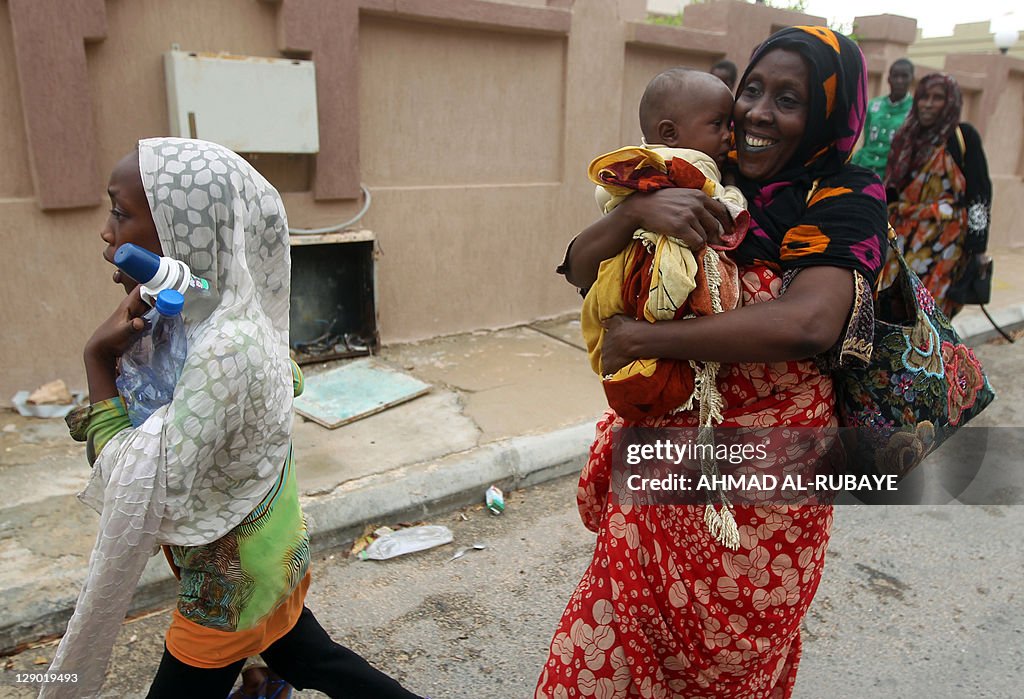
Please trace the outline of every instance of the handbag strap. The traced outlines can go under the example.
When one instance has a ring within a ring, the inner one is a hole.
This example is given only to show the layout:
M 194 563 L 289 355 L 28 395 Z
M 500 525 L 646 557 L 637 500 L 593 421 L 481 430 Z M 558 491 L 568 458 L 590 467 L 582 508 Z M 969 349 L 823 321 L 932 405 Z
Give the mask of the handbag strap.
M 812 185 L 807 194 L 805 198 L 805 204 L 809 205 L 811 199 L 818 189 L 819 188 L 820 178 L 816 178 L 812 183 Z
M 989 313 L 984 304 L 980 304 L 979 307 L 992 326 L 1001 336 L 1011 344 L 1015 343 L 1015 338 L 1006 332 L 1003 328 L 999 326 Z
M 912 272 L 904 257 L 896 244 L 897 234 L 890 222 L 887 229 L 887 240 L 889 249 L 897 261 L 900 268 L 900 273 L 897 278 L 893 281 L 893 284 L 902 283 L 908 285 L 908 291 L 910 286 L 909 278 Z M 881 289 L 881 284 L 885 275 L 880 274 L 876 283 L 875 290 L 876 295 Z
M 966 144 L 964 136 L 961 128 L 959 123 L 956 128 L 955 133 L 960 150 L 961 155 L 961 159 L 966 158 Z

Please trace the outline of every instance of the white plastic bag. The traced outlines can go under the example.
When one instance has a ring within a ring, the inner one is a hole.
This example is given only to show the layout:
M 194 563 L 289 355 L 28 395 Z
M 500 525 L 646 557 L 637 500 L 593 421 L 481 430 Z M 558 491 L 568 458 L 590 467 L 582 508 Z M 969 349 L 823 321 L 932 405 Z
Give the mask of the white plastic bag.
M 359 556 L 362 560 L 385 560 L 405 554 L 424 550 L 452 542 L 454 537 L 451 531 L 447 527 L 439 525 L 424 525 L 397 530 L 384 535 L 373 541 Z

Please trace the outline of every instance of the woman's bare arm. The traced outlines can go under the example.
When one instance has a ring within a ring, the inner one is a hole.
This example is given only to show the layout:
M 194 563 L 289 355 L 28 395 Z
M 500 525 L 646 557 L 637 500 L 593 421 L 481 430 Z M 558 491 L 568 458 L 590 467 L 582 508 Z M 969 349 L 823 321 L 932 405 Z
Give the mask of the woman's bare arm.
M 573 242 L 567 261 L 566 278 L 573 285 L 582 288 L 589 288 L 596 280 L 601 261 L 615 256 L 627 245 L 635 231 L 640 228 L 677 238 L 693 250 L 701 249 L 710 234 L 717 233 L 719 222 L 727 230 L 731 230 L 731 221 L 726 207 L 697 189 L 670 188 L 648 193 L 635 193 L 628 197 L 617 207 L 582 231 Z
M 606 332 L 602 346 L 603 371 L 610 374 L 636 358 L 661 358 L 702 360 L 726 363 L 783 361 L 809 358 L 830 349 L 839 338 L 847 322 L 854 298 L 853 271 L 832 267 L 813 267 L 800 271 L 783 296 L 775 300 L 743 307 L 717 315 L 681 320 L 652 323 L 617 316 L 606 323 Z

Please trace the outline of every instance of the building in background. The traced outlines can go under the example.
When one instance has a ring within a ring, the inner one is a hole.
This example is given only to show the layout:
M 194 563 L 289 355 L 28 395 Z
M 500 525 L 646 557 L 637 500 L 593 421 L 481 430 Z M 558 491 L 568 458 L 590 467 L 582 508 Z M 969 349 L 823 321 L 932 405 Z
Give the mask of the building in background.
M 593 154 L 639 138 L 636 105 L 651 76 L 679 64 L 705 71 L 723 57 L 744 68 L 752 48 L 782 26 L 826 24 L 827 18 L 739 0 L 689 3 L 685 25 L 651 23 L 648 0 L 466 0 L 454 3 L 222 0 L 200 14 L 190 4 L 148 0 L 10 0 L 0 3 L 0 214 L 0 325 L 6 333 L 0 348 L 0 407 L 14 394 L 61 377 L 72 388 L 84 387 L 80 345 L 122 298 L 101 255 L 107 174 L 138 138 L 179 132 L 223 140 L 244 153 L 282 194 L 293 231 L 292 334 L 297 354 L 340 334 L 345 343 L 323 343 L 331 349 L 365 346 L 367 333 L 387 344 L 512 325 L 579 310 L 579 296 L 552 272 L 572 235 L 593 222 L 593 191 L 584 174 Z M 1018 222 L 1024 218 L 1024 59 L 987 53 L 949 53 L 944 64 L 965 90 L 965 115 L 983 135 L 994 188 L 992 247 L 1024 245 Z M 179 79 L 175 59 L 211 62 L 210 80 L 237 68 L 260 72 L 244 96 L 312 113 L 312 94 L 287 96 L 272 73 L 313 70 L 317 140 L 293 142 L 296 115 L 277 115 L 256 144 L 239 141 L 265 112 L 217 90 L 182 111 L 191 81 Z M 872 95 L 883 94 L 884 77 L 892 61 L 907 54 L 916 36 L 916 20 L 889 14 L 856 17 L 858 38 L 867 58 Z M 374 321 L 366 333 L 347 322 L 364 318 Z M 493 148 L 466 147 L 486 140 Z
M 952 36 L 922 37 L 922 30 L 918 27 L 916 40 L 909 47 L 908 56 L 915 64 L 930 69 L 940 70 L 944 68 L 946 55 L 955 53 L 978 54 L 993 53 L 997 50 L 996 46 L 995 35 L 1002 25 L 1017 28 L 1024 25 L 1024 19 L 1014 13 L 1001 17 L 966 23 L 956 24 Z M 646 0 L 646 7 L 649 14 L 673 18 L 681 14 L 687 5 L 693 4 L 694 0 Z M 1008 55 L 1024 59 L 1024 39 L 1019 38 L 1008 50 Z M 774 2 L 773 6 L 782 7 L 789 5 L 796 6 L 796 2 Z M 903 15 L 897 2 L 891 11 L 897 15 Z
M 945 68 L 945 59 L 948 54 L 990 54 L 997 51 L 993 26 L 996 20 L 959 24 L 954 27 L 953 34 L 949 36 L 922 38 L 920 28 L 916 41 L 908 48 L 908 57 L 918 66 L 939 69 Z M 1007 55 L 1024 59 L 1024 42 L 1019 38 L 1008 50 Z
M 686 5 L 690 4 L 691 0 L 647 0 L 647 10 L 649 13 L 666 15 L 675 15 L 681 12 Z

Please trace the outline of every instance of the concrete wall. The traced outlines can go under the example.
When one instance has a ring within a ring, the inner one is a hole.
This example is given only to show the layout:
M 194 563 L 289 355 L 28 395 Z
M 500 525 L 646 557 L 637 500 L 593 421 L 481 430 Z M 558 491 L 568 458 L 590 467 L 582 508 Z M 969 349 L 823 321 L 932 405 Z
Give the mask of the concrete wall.
M 350 218 L 359 208 L 359 182 L 373 191 L 373 206 L 359 225 L 376 232 L 380 250 L 377 263 L 379 328 L 385 343 L 519 323 L 578 309 L 579 298 L 553 271 L 569 238 L 597 215 L 584 169 L 595 155 L 639 138 L 635 106 L 650 76 L 673 64 L 704 68 L 726 56 L 743 68 L 753 46 L 781 25 L 824 24 L 824 19 L 731 0 L 695 4 L 686 8 L 683 27 L 649 26 L 642 0 L 176 0 L 0 0 L 0 148 L 5 155 L 0 177 L 0 325 L 5 331 L 0 350 L 0 402 L 57 377 L 84 388 L 80 354 L 85 339 L 121 298 L 100 255 L 107 172 L 138 138 L 169 133 L 162 53 L 176 43 L 184 50 L 312 59 L 316 63 L 321 151 L 316 155 L 251 155 L 252 162 L 282 191 L 293 227 L 319 227 Z M 981 133 L 1002 149 L 993 161 L 1001 199 L 1022 202 L 1020 140 L 1022 75 L 1019 64 L 996 57 L 991 64 L 962 67 L 976 76 L 971 101 L 991 111 Z M 913 40 L 912 19 L 863 31 L 876 75 Z M 988 87 L 987 70 L 1003 75 L 998 93 Z

